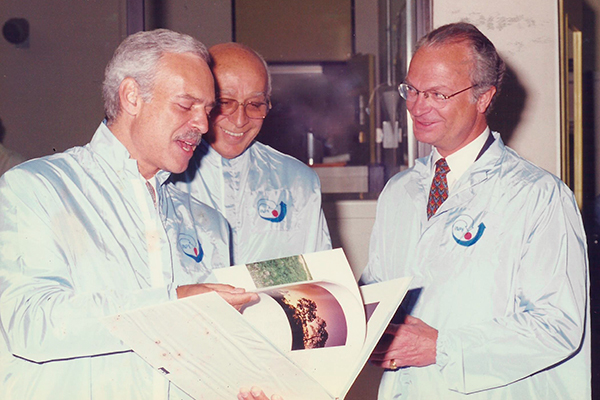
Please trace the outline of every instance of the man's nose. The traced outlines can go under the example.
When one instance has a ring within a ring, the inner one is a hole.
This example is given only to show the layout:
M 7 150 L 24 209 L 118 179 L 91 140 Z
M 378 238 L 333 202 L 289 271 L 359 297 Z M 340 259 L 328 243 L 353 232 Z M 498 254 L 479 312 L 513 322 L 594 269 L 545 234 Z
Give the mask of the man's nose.
M 203 133 L 203 134 L 207 132 L 209 127 L 209 117 L 206 111 L 203 107 L 199 107 L 194 110 L 190 123 L 194 129 L 196 129 Z
M 430 111 L 432 107 L 430 103 L 430 99 L 427 98 L 424 93 L 418 93 L 415 101 L 411 103 L 407 103 L 407 108 L 410 113 L 417 116 L 422 115 Z
M 234 113 L 230 115 L 230 119 L 235 125 L 239 127 L 243 126 L 247 123 L 249 119 L 246 113 L 245 106 L 245 105 L 240 103 L 238 107 Z

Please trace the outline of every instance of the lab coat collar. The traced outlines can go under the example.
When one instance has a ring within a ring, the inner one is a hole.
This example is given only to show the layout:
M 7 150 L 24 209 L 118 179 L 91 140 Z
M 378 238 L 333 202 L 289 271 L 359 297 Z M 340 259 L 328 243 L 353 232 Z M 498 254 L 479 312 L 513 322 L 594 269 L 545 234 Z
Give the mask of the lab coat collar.
M 203 138 L 200 143 L 197 149 L 195 155 L 199 158 L 201 163 L 208 163 L 214 166 L 220 166 L 222 157 L 218 152 L 211 147 L 207 141 Z
M 483 154 L 476 160 L 456 183 L 454 189 L 448 198 L 437 211 L 435 215 L 440 215 L 449 209 L 459 204 L 463 204 L 471 200 L 475 194 L 472 188 L 475 186 L 488 179 L 491 173 L 500 163 L 506 150 L 504 143 L 497 132 L 491 132 L 495 140 Z M 426 204 L 431 182 L 431 167 L 433 160 L 434 154 L 433 150 L 428 156 L 415 160 L 415 166 L 407 172 L 416 174 L 416 176 L 408 181 L 405 187 L 410 196 L 416 204 Z M 423 210 L 423 218 L 426 218 L 425 208 Z M 435 220 L 433 216 L 430 221 Z
M 200 156 L 201 162 L 206 162 L 214 166 L 220 167 L 223 165 L 227 166 L 231 166 L 237 169 L 245 164 L 249 162 L 250 156 L 251 148 L 255 142 L 252 142 L 248 148 L 244 152 L 238 156 L 232 159 L 228 159 L 221 156 L 206 140 L 202 139 L 202 140 L 197 151 L 198 155 Z
M 92 139 L 89 144 L 90 150 L 102 158 L 118 173 L 128 175 L 131 177 L 141 176 L 138 168 L 137 161 L 131 158 L 129 152 L 126 148 L 115 136 L 107 125 L 104 120 L 97 129 Z M 168 178 L 171 174 L 169 172 L 160 170 L 154 177 L 158 186 L 162 185 Z

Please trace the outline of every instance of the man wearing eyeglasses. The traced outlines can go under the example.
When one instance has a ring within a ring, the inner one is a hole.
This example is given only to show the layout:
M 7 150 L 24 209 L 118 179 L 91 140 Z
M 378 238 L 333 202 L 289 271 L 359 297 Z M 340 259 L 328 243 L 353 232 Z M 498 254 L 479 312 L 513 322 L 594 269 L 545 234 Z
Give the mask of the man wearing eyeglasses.
M 474 25 L 459 23 L 440 27 L 426 36 L 419 42 L 404 83 L 398 88 L 414 123 L 414 134 L 418 140 L 433 145 L 432 154 L 416 161 L 415 166 L 394 176 L 380 195 L 371 242 L 369 263 L 362 277 L 365 284 L 404 276 L 413 276 L 413 286 L 403 304 L 405 319 L 399 324 L 391 324 L 372 355 L 371 362 L 385 369 L 379 392 L 380 399 L 590 399 L 590 356 L 588 282 L 585 236 L 581 219 L 573 194 L 558 178 L 526 161 L 505 145 L 498 133 L 490 131 L 485 118 L 491 103 L 500 88 L 505 66 L 491 42 Z
M 176 184 L 191 192 L 192 196 L 220 211 L 228 221 L 231 232 L 231 264 L 240 264 L 330 249 L 331 245 L 328 228 L 321 207 L 320 183 L 315 172 L 299 161 L 255 140 L 270 109 L 271 79 L 266 63 L 254 50 L 236 43 L 227 43 L 214 46 L 209 50 L 213 60 L 212 70 L 217 84 L 217 104 L 211 115 L 210 128 L 191 161 L 188 169 Z

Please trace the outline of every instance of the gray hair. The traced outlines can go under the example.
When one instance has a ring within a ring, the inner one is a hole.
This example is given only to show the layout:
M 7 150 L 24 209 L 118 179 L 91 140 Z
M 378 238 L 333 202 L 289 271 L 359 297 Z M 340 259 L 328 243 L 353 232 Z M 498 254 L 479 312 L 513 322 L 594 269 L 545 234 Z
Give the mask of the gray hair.
M 125 78 L 132 77 L 139 85 L 142 99 L 147 102 L 151 100 L 153 87 L 159 61 L 165 53 L 173 53 L 177 54 L 192 53 L 210 65 L 211 58 L 205 46 L 200 42 L 188 35 L 175 32 L 165 29 L 159 29 L 151 31 L 142 31 L 129 36 L 119 45 L 105 70 L 105 77 L 102 88 L 104 102 L 105 114 L 109 122 L 115 119 L 120 112 L 119 86 Z
M 497 52 L 495 47 L 490 40 L 473 25 L 465 22 L 459 22 L 442 26 L 434 30 L 419 40 L 416 47 L 416 51 L 423 47 L 437 47 L 449 44 L 466 43 L 469 47 L 472 57 L 474 65 L 471 72 L 471 83 L 478 86 L 473 89 L 474 99 L 478 99 L 481 95 L 489 90 L 492 86 L 496 88 L 496 94 L 495 99 L 500 91 L 503 79 L 505 74 L 506 66 L 504 62 Z

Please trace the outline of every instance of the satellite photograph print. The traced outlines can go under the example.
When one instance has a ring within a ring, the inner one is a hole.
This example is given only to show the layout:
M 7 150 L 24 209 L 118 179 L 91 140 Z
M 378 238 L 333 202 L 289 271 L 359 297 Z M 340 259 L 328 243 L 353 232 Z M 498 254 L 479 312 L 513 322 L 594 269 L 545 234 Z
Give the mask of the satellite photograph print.
M 262 288 L 279 285 L 313 280 L 313 279 L 302 255 L 301 255 L 247 264 L 246 266 L 257 288 Z

